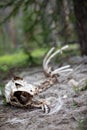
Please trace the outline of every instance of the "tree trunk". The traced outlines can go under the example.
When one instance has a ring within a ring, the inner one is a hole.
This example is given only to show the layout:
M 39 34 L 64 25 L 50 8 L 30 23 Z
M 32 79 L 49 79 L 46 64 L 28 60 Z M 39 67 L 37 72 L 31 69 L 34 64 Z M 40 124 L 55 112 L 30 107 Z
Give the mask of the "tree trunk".
M 16 32 L 14 24 L 14 22 L 13 18 L 11 18 L 9 23 L 10 31 L 11 44 L 11 47 L 14 48 L 16 47 Z
M 83 0 L 73 0 L 74 8 L 74 10 L 76 18 L 76 26 L 79 42 L 82 56 L 83 55 L 87 55 L 87 1 Z
M 70 39 L 71 35 L 71 28 L 69 14 L 69 9 L 68 0 L 62 0 L 63 7 L 63 11 L 64 23 L 64 27 L 65 25 L 63 32 L 64 30 L 65 43 L 66 45 Z

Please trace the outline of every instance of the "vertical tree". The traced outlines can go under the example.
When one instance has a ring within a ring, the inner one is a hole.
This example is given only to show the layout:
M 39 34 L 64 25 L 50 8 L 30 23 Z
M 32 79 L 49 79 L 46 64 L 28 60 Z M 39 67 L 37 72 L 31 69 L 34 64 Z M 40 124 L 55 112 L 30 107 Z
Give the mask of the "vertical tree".
M 63 11 L 64 23 L 64 27 L 65 25 L 64 30 L 65 44 L 67 44 L 69 42 L 71 34 L 71 28 L 69 14 L 69 5 L 68 0 L 62 0 L 63 7 Z
M 12 17 L 9 22 L 10 33 L 11 43 L 11 47 L 14 48 L 16 47 L 16 40 L 17 42 L 16 37 L 16 32 L 14 24 L 14 19 Z
M 74 8 L 74 10 L 76 18 L 76 24 L 78 37 L 80 45 L 80 47 L 82 55 L 87 55 L 87 0 L 86 1 L 84 0 L 73 0 Z

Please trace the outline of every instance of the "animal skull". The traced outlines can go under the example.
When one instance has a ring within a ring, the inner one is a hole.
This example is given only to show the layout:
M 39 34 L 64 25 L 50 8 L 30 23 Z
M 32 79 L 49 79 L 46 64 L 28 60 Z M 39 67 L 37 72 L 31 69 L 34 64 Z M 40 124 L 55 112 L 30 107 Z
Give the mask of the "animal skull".
M 35 99 L 34 100 L 34 96 L 40 92 L 43 92 L 41 91 L 45 90 L 51 86 L 58 81 L 57 79 L 57 75 L 59 75 L 63 72 L 72 71 L 72 69 L 70 69 L 70 65 L 65 66 L 58 68 L 54 70 L 49 65 L 49 63 L 53 57 L 59 53 L 63 53 L 61 52 L 67 48 L 69 47 L 67 45 L 58 50 L 54 52 L 53 52 L 55 48 L 52 48 L 47 54 L 43 61 L 43 68 L 46 75 L 47 76 L 48 76 L 46 80 L 39 85 L 37 86 L 33 85 L 35 84 L 30 84 L 28 83 L 23 79 L 19 77 L 15 77 L 11 80 L 5 85 L 5 94 L 6 102 L 11 104 L 12 105 L 22 107 L 26 107 L 28 106 L 41 108 L 44 112 L 48 113 L 50 110 L 49 106 L 48 105 L 45 101 L 39 101 Z
M 28 100 L 26 99 L 27 97 L 27 95 L 31 97 L 33 97 L 36 93 L 37 95 L 37 89 L 38 91 L 37 87 L 33 86 L 35 85 L 29 84 L 21 78 L 19 77 L 15 77 L 7 83 L 5 89 L 5 93 L 6 101 L 7 103 L 12 102 L 10 101 L 14 98 L 13 97 L 22 95 L 21 99 L 20 101 L 18 96 L 18 101 L 22 103 L 20 104 L 27 104 L 27 101 L 25 102 L 21 101 L 24 100 Z M 22 94 L 23 92 L 23 96 Z

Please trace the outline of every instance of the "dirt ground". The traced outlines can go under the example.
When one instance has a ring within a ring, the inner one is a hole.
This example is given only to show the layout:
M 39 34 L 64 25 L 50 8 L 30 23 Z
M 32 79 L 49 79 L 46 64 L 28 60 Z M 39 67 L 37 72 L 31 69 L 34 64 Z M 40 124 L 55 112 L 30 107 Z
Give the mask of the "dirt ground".
M 77 56 L 79 57 L 73 57 L 67 60 L 67 62 L 64 61 L 63 65 L 70 63 L 73 69 L 73 72 L 69 73 L 62 73 L 59 78 L 59 83 L 56 84 L 42 93 L 39 94 L 37 98 L 37 95 L 36 98 L 42 99 L 46 99 L 49 103 L 50 101 L 50 106 L 51 110 L 49 114 L 46 114 L 41 111 L 43 110 L 37 109 L 24 109 L 18 108 L 11 106 L 7 106 L 3 105 L 3 99 L 1 95 L 0 98 L 0 130 L 76 130 L 81 128 L 77 128 L 79 123 L 83 121 L 86 116 L 87 112 L 87 87 L 86 89 L 84 88 L 85 84 L 85 81 L 87 81 L 87 57 L 82 57 L 84 58 Z M 38 81 L 44 80 L 45 78 L 41 68 L 35 68 L 27 70 L 26 70 L 20 73 L 20 74 L 16 72 L 16 75 L 23 76 L 26 81 L 31 83 L 35 83 Z M 87 123 L 85 127 L 83 130 L 87 130 Z

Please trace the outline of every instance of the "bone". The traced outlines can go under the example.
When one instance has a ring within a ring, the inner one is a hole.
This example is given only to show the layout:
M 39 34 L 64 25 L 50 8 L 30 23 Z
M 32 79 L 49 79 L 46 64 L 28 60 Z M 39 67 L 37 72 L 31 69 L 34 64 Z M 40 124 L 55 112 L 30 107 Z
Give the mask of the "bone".
M 57 74 L 58 73 L 70 71 L 70 72 L 74 70 L 70 68 L 70 65 L 66 65 L 68 66 L 64 66 L 57 69 L 52 72 L 51 74 Z
M 45 57 L 43 61 L 43 66 L 44 66 L 47 60 L 50 55 L 54 50 L 55 48 L 54 47 L 50 49 L 50 50 Z
M 72 69 L 67 69 L 65 70 L 61 70 L 54 73 L 51 74 L 53 74 L 65 72 L 70 72 L 74 70 Z
M 14 80 L 10 80 L 5 86 L 5 92 L 6 102 L 9 103 L 14 106 L 23 107 L 31 106 L 39 108 L 42 108 L 43 111 L 45 111 L 45 113 L 49 113 L 49 107 L 46 103 L 42 104 L 43 103 L 38 101 L 40 100 L 33 101 L 35 95 L 38 94 L 43 91 L 52 86 L 57 82 L 57 79 L 56 74 L 69 71 L 73 71 L 74 70 L 70 68 L 70 65 L 68 65 L 58 68 L 54 70 L 53 70 L 51 66 L 49 66 L 49 63 L 53 57 L 59 53 L 62 53 L 62 51 L 68 48 L 68 45 L 65 46 L 58 50 L 54 51 L 55 48 L 54 47 L 48 52 L 43 61 L 43 68 L 45 72 L 47 77 L 46 78 L 44 82 L 40 83 L 40 80 L 39 83 L 36 85 L 35 85 L 32 83 L 28 83 L 23 79 L 19 77 L 15 77 L 15 79 Z M 61 108 L 63 104 L 63 103 L 60 97 L 59 97 L 57 101 L 57 103 L 58 104 L 54 105 L 54 109 L 52 109 L 50 114 L 53 114 L 59 111 Z M 37 85 L 38 89 L 36 89 L 36 87 Z M 15 103 L 14 101 L 13 99 L 15 99 Z M 26 94 L 27 92 L 27 96 Z
M 59 96 L 57 100 L 56 99 L 56 103 L 53 107 L 52 109 L 51 107 L 51 111 L 46 115 L 51 115 L 55 114 L 61 110 L 63 106 L 64 103 L 61 97 Z
M 59 53 L 62 53 L 62 51 L 68 48 L 68 45 L 65 46 L 58 50 L 53 53 L 48 59 L 45 64 L 46 68 L 47 68 L 48 65 L 52 58 Z
M 64 66 L 57 69 L 52 72 L 54 75 L 57 71 L 58 72 L 62 70 L 64 70 L 70 67 L 70 65 L 66 65 L 68 66 Z

